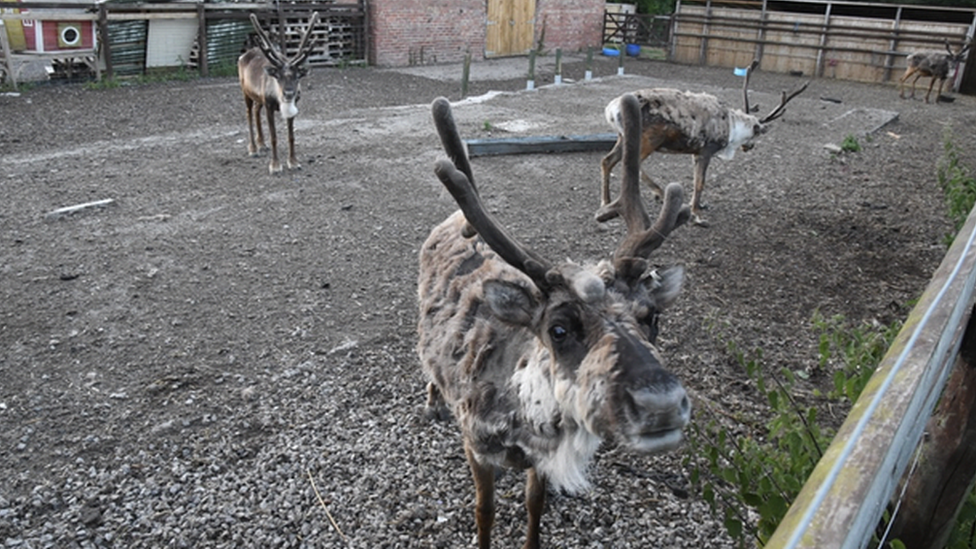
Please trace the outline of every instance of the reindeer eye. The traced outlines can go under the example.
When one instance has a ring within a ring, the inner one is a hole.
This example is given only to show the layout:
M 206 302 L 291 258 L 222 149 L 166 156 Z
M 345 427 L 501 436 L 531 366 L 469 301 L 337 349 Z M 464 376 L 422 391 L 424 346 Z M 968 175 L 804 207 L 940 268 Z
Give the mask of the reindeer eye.
M 549 328 L 549 334 L 552 340 L 557 343 L 562 341 L 568 336 L 568 332 L 563 326 L 559 325 L 555 325 Z

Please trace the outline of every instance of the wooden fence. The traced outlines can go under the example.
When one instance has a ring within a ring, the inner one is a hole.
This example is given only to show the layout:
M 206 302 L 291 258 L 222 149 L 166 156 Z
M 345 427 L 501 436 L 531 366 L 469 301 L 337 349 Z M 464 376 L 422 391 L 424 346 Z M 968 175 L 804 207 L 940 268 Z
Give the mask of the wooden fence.
M 314 65 L 366 64 L 368 16 L 364 0 L 349 3 L 319 2 L 287 3 L 224 3 L 184 2 L 150 3 L 108 2 L 80 3 L 31 1 L 3 4 L 0 19 L 7 21 L 93 21 L 97 27 L 98 44 L 95 58 L 109 80 L 117 75 L 140 74 L 153 67 L 152 54 L 154 43 L 166 48 L 175 39 L 165 34 L 177 27 L 190 32 L 189 41 L 178 57 L 170 57 L 169 65 L 197 69 L 206 77 L 213 65 L 232 65 L 243 50 L 252 31 L 248 16 L 255 12 L 274 36 L 282 37 L 287 53 L 297 48 L 297 39 L 313 11 L 319 11 L 320 21 L 313 34 L 316 44 L 308 61 Z M 44 58 L 77 57 L 71 50 L 44 53 Z M 13 52 L 12 57 L 31 58 L 32 51 Z
M 962 449 L 971 457 L 922 478 L 911 477 L 908 482 L 921 484 L 943 493 L 953 492 L 952 501 L 906 502 L 915 514 L 917 529 L 951 528 L 953 516 L 972 483 L 975 465 L 970 454 L 976 443 L 963 437 L 947 445 L 939 431 L 959 432 L 969 421 L 968 430 L 973 428 L 973 387 L 953 386 L 945 389 L 953 395 L 942 396 L 949 375 L 964 372 L 971 378 L 974 367 L 974 323 L 972 312 L 976 279 L 976 213 L 972 212 L 916 306 L 792 506 L 765 548 L 769 549 L 860 548 L 868 545 L 917 448 L 925 430 L 932 439 L 929 451 L 944 456 Z M 964 401 L 969 410 L 929 419 L 939 398 Z M 908 543 L 912 549 L 942 548 L 944 543 Z M 933 508 L 948 509 L 936 515 Z M 933 517 L 946 524 L 933 524 Z
M 678 62 L 731 67 L 745 67 L 755 58 L 761 59 L 762 70 L 868 82 L 889 82 L 905 68 L 905 56 L 917 49 L 943 49 L 946 39 L 957 47 L 973 35 L 976 18 L 976 10 L 893 5 L 886 6 L 824 1 L 793 2 L 766 0 L 723 2 L 708 0 L 678 0 L 675 16 L 671 59 Z
M 753 59 L 761 60 L 761 70 L 866 82 L 881 83 L 896 80 L 905 68 L 905 57 L 913 51 L 923 49 L 944 51 L 946 39 L 957 48 L 976 32 L 976 10 L 971 9 L 808 0 L 679 0 L 672 16 L 654 16 L 606 12 L 604 41 L 633 43 L 666 48 L 668 60 L 680 63 L 728 67 L 747 67 Z M 952 87 L 965 93 L 976 93 L 976 70 L 966 70 L 976 63 L 962 63 Z M 976 54 L 971 49 L 969 59 Z

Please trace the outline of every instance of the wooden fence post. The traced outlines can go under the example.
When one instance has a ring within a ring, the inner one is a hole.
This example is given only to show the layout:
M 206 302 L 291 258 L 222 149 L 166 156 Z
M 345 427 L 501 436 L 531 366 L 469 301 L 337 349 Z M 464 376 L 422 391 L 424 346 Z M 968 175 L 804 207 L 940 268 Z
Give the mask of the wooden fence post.
M 588 47 L 586 60 L 585 67 L 585 80 L 592 80 L 593 53 L 594 49 L 591 45 L 590 47 Z
M 958 358 L 939 402 L 927 424 L 917 465 L 913 474 L 911 466 L 900 483 L 905 488 L 900 507 L 892 522 L 889 539 L 899 539 L 910 549 L 943 549 L 956 522 L 956 517 L 972 488 L 976 473 L 976 319 L 971 313 Z
M 472 56 L 470 51 L 467 51 L 464 58 L 461 87 L 461 98 L 463 99 L 467 96 L 469 83 L 471 60 L 472 62 Z
M 198 67 L 200 72 L 200 76 L 204 77 L 209 76 L 208 57 L 207 35 L 206 12 L 204 8 L 204 4 L 202 2 L 197 5 L 197 13 L 199 26 L 198 29 Z
M 562 53 L 561 48 L 557 48 L 555 55 L 555 70 L 554 83 L 558 85 L 562 83 Z
M 113 68 L 111 46 L 109 38 L 107 12 L 107 3 L 100 3 L 98 10 L 98 32 L 100 43 L 100 49 L 105 61 L 106 73 L 106 80 L 114 80 L 114 72 Z M 99 61 L 96 58 L 96 63 Z

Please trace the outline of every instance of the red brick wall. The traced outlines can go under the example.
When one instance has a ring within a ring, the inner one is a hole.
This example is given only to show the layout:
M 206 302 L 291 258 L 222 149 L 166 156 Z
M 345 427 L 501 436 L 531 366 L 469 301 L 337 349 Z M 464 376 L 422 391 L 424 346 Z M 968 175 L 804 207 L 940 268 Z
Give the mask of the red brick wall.
M 485 0 L 374 0 L 369 3 L 370 7 L 372 51 L 371 63 L 382 66 L 397 66 L 461 61 L 469 48 L 475 58 L 480 58 L 483 54 L 485 39 Z
M 371 63 L 380 66 L 397 66 L 454 62 L 462 60 L 466 51 L 470 51 L 476 60 L 484 58 L 486 31 L 486 0 L 373 0 L 369 2 L 370 16 Z M 543 47 L 550 52 L 558 47 L 566 51 L 575 51 L 601 44 L 604 6 L 606 0 L 536 0 L 535 40 L 537 44 L 544 25 Z
M 567 52 L 583 50 L 589 46 L 596 47 L 602 45 L 604 9 L 605 0 L 537 0 L 537 15 L 535 28 L 536 44 L 545 25 L 545 34 L 543 38 L 543 49 L 550 51 L 560 47 Z

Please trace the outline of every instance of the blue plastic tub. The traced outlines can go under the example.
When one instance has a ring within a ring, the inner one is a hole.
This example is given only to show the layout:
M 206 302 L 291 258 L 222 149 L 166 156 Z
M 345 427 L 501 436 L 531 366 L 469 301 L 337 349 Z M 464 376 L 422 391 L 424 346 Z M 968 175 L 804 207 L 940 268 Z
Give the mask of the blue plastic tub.
M 632 57 L 636 57 L 640 54 L 641 46 L 636 44 L 627 44 L 626 47 L 626 54 Z
M 618 57 L 620 54 L 620 50 L 615 48 L 605 47 L 603 49 L 603 55 L 613 57 Z

